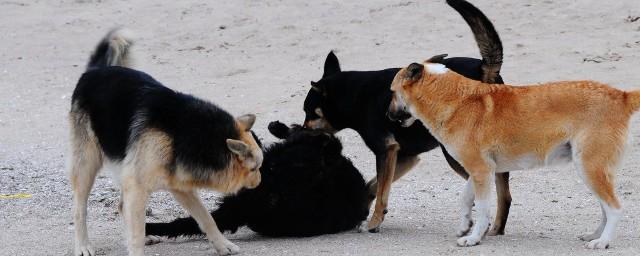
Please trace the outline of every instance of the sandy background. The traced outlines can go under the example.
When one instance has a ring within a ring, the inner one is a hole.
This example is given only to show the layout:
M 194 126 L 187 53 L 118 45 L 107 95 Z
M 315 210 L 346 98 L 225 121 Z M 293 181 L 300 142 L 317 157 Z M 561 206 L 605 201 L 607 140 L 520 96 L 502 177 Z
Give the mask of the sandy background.
M 310 81 L 320 79 L 324 58 L 330 49 L 336 50 L 344 70 L 370 70 L 402 66 L 443 52 L 454 56 L 479 56 L 471 33 L 461 17 L 441 0 L 307 1 L 150 1 L 44 1 L 0 0 L 0 194 L 30 193 L 33 197 L 26 199 L 0 199 L 0 255 L 67 255 L 72 251 L 71 196 L 64 169 L 68 135 L 66 118 L 74 85 L 83 70 L 91 50 L 108 29 L 116 25 L 125 25 L 137 32 L 136 67 L 149 73 L 169 87 L 214 101 L 235 114 L 253 112 L 258 114 L 257 133 L 267 141 L 275 140 L 265 129 L 269 121 L 302 122 L 302 103 Z M 514 202 L 505 236 L 487 238 L 480 247 L 456 248 L 454 230 L 458 220 L 458 196 L 463 183 L 448 167 L 440 152 L 424 153 L 419 167 L 393 186 L 388 215 L 379 234 L 350 232 L 304 239 L 272 239 L 259 236 L 246 229 L 228 237 L 242 248 L 242 255 L 545 255 L 640 255 L 640 144 L 635 142 L 627 160 L 619 171 L 617 189 L 626 209 L 618 229 L 619 236 L 610 250 L 593 252 L 584 248 L 577 235 L 595 230 L 601 210 L 572 168 L 564 167 L 514 173 L 511 180 Z M 640 21 L 634 21 L 640 14 L 640 1 L 560 0 L 531 1 L 515 0 L 474 0 L 493 21 L 503 39 L 505 56 L 502 74 L 507 82 L 519 84 L 565 79 L 592 79 L 610 83 L 619 88 L 640 88 Z M 90 239 L 100 255 L 125 255 L 120 220 L 115 213 L 116 193 L 107 174 L 98 179 L 90 200 L 89 221 Z M 354 132 L 344 130 L 340 134 L 348 154 L 367 178 L 374 174 L 374 158 Z M 209 255 L 206 242 L 180 240 L 147 247 L 147 255 Z M 152 197 L 153 216 L 149 220 L 168 220 L 185 213 L 165 192 Z M 640 123 L 633 121 L 631 136 L 640 142 Z M 206 193 L 204 197 L 210 207 L 215 204 L 216 194 Z

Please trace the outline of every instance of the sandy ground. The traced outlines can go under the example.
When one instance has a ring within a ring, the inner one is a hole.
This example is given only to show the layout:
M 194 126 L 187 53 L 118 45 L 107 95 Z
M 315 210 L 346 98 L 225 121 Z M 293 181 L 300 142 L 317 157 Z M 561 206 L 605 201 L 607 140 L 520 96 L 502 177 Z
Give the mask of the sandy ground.
M 126 25 L 137 32 L 136 65 L 170 87 L 214 101 L 235 114 L 253 112 L 258 114 L 257 133 L 267 141 L 275 140 L 265 129 L 269 121 L 299 122 L 303 119 L 302 103 L 310 81 L 319 79 L 324 58 L 330 49 L 336 50 L 345 70 L 370 70 L 401 66 L 441 53 L 457 56 L 479 56 L 471 34 L 461 17 L 441 1 L 380 0 L 364 1 L 236 1 L 232 0 L 210 1 L 88 1 L 0 0 L 0 194 L 28 193 L 34 196 L 24 199 L 0 199 L 0 255 L 68 255 L 72 250 L 71 195 L 64 169 L 68 135 L 66 118 L 72 90 L 94 45 L 108 29 L 117 25 Z M 419 167 L 393 186 L 388 215 L 380 234 L 350 232 L 303 239 L 275 239 L 262 237 L 246 229 L 228 237 L 242 248 L 242 255 L 631 255 L 640 255 L 640 145 L 635 142 L 618 174 L 617 190 L 625 206 L 625 212 L 618 228 L 619 237 L 609 250 L 593 252 L 584 248 L 576 236 L 595 230 L 600 213 L 597 203 L 571 167 L 563 167 L 514 173 L 511 180 L 514 202 L 505 236 L 487 238 L 479 247 L 456 248 L 454 232 L 462 181 L 450 170 L 440 152 L 424 153 Z M 625 89 L 640 88 L 640 22 L 632 18 L 640 15 L 640 1 L 560 0 L 531 1 L 515 0 L 475 0 L 476 4 L 493 20 L 504 42 L 505 62 L 502 73 L 506 81 L 519 84 L 565 79 L 595 79 Z M 112 189 L 112 180 L 106 174 L 98 179 L 90 200 L 89 218 L 90 238 L 100 255 L 125 255 L 120 219 L 115 213 L 116 190 Z M 374 174 L 374 157 L 352 130 L 339 133 L 348 154 L 367 178 Z M 147 255 L 211 255 L 204 240 L 179 240 L 146 247 Z M 186 213 L 165 193 L 157 193 L 152 197 L 153 221 L 168 220 Z M 639 141 L 640 123 L 634 120 L 630 136 Z M 217 195 L 206 192 L 203 197 L 212 208 Z

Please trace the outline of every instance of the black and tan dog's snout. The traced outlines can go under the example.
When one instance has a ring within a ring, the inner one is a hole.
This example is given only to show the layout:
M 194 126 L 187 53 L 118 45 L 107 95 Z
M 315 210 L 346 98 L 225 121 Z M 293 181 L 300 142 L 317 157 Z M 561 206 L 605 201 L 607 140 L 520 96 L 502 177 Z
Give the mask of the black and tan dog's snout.
M 410 113 L 407 111 L 403 109 L 397 110 L 393 110 L 390 108 L 387 112 L 386 114 L 390 121 L 398 121 L 400 122 L 408 119 L 412 117 Z

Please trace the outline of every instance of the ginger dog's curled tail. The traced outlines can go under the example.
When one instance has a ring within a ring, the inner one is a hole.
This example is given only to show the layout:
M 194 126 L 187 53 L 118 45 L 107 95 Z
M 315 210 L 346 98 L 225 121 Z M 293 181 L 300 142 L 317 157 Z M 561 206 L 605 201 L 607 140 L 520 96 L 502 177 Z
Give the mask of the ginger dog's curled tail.
M 116 66 L 129 67 L 132 63 L 130 53 L 130 49 L 133 44 L 132 34 L 128 29 L 122 28 L 115 28 L 108 32 L 106 36 L 99 42 L 90 58 L 87 66 L 87 70 L 96 68 L 100 68 L 110 66 Z
M 635 90 L 633 91 L 625 92 L 625 94 L 627 98 L 627 106 L 630 108 L 632 112 L 638 111 L 640 108 L 640 90 Z
M 503 47 L 499 36 L 490 20 L 477 8 L 470 3 L 464 0 L 447 0 L 447 4 L 456 10 L 464 19 L 470 27 L 473 33 L 479 48 L 482 59 L 482 66 L 483 74 L 482 81 L 488 83 L 495 83 L 500 71 L 503 60 Z

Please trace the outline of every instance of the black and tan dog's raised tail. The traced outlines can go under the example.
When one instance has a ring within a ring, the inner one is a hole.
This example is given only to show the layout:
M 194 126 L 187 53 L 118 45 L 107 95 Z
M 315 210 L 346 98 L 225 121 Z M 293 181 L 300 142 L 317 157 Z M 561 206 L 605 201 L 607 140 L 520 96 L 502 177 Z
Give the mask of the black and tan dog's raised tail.
M 115 28 L 108 32 L 106 36 L 98 43 L 87 64 L 87 70 L 97 68 L 112 66 L 131 67 L 132 61 L 130 50 L 131 46 L 133 45 L 132 32 L 124 28 Z
M 456 10 L 464 19 L 472 30 L 481 54 L 483 63 L 482 66 L 483 74 L 482 81 L 488 83 L 495 83 L 500 71 L 503 60 L 503 47 L 498 34 L 490 20 L 477 8 L 468 2 L 463 0 L 447 0 L 447 4 Z

